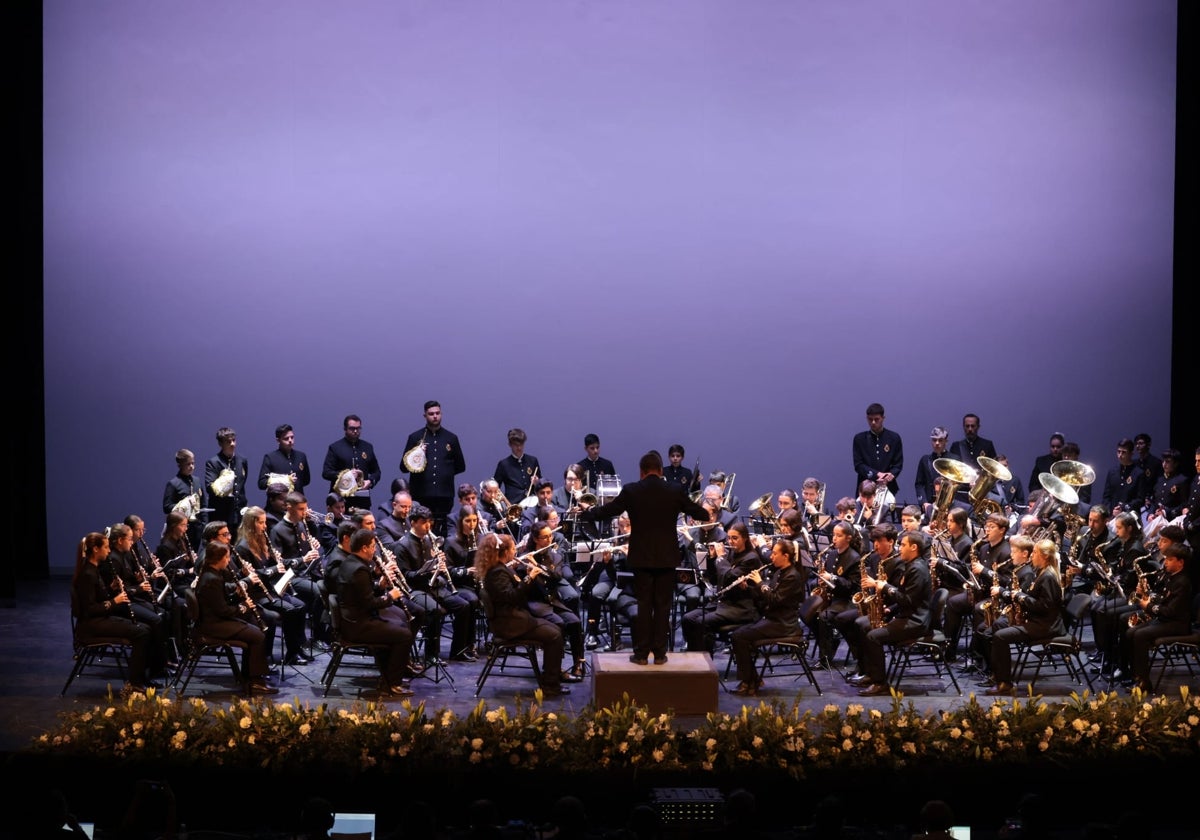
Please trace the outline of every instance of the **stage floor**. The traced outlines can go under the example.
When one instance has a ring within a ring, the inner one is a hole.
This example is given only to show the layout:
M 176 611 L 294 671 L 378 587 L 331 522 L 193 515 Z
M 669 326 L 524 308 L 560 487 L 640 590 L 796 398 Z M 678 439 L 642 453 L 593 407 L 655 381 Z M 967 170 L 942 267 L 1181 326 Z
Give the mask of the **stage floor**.
M 69 610 L 69 581 L 62 577 L 18 584 L 16 602 L 0 609 L 0 751 L 16 750 L 55 725 L 62 713 L 89 708 L 104 702 L 111 678 L 87 672 L 72 684 L 64 697 L 59 695 L 72 667 Z M 718 678 L 716 704 L 719 712 L 736 713 L 746 704 L 775 701 L 818 710 L 829 704 L 859 703 L 867 708 L 890 708 L 891 697 L 861 698 L 840 672 L 816 671 L 822 694 L 818 695 L 804 677 L 781 676 L 769 680 L 759 698 L 748 700 L 729 692 L 738 683 L 732 673 L 725 679 L 728 654 L 719 650 L 712 661 Z M 424 701 L 427 710 L 446 708 L 464 716 L 482 699 L 489 706 L 515 706 L 519 697 L 530 698 L 535 685 L 525 671 L 492 672 L 479 698 L 475 696 L 475 682 L 484 662 L 448 664 L 440 683 L 426 678 L 413 679 L 414 701 Z M 374 698 L 375 678 L 345 667 L 326 698 L 319 681 L 329 656 L 321 653 L 312 665 L 283 669 L 276 702 L 298 700 L 303 704 L 341 706 Z M 971 677 L 960 675 L 961 699 L 947 680 L 925 677 L 906 678 L 901 689 L 919 710 L 946 709 L 963 701 L 971 691 L 982 693 Z M 186 694 L 225 703 L 237 696 L 229 672 L 210 671 L 206 677 L 198 672 Z M 1084 688 L 1072 682 L 1064 672 L 1043 672 L 1036 691 L 1048 699 L 1062 699 Z M 592 702 L 595 676 L 590 675 L 580 684 L 571 685 L 571 695 L 546 701 L 568 715 Z M 1161 690 L 1173 694 L 1188 679 L 1186 672 L 1164 678 Z M 647 679 L 660 667 L 674 671 L 683 665 L 673 660 L 665 666 L 645 666 Z M 677 716 L 681 728 L 697 722 L 701 716 Z M 841 666 L 846 653 L 843 645 L 836 660 Z M 399 699 L 385 701 L 398 707 Z M 1085 639 L 1090 640 L 1090 629 L 1085 629 Z

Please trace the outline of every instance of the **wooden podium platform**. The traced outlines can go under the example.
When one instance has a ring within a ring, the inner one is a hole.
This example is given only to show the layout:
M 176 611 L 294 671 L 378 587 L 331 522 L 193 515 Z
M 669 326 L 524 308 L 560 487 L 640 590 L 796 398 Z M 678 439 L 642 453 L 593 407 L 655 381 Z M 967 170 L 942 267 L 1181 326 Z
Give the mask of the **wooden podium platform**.
M 719 675 L 710 655 L 706 653 L 671 652 L 665 665 L 637 665 L 629 662 L 629 652 L 593 653 L 593 703 L 598 708 L 615 704 L 626 692 L 637 705 L 646 706 L 651 713 L 658 714 L 673 710 L 676 715 L 704 715 L 718 710 Z

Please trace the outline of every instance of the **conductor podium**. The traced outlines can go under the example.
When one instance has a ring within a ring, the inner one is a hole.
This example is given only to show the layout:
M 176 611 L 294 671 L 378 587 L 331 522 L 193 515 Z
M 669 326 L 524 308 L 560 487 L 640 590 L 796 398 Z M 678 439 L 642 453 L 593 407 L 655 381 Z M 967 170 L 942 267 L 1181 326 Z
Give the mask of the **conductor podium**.
M 629 661 L 629 652 L 593 653 L 593 703 L 596 708 L 614 705 L 627 693 L 634 704 L 647 707 L 652 714 L 659 714 L 672 710 L 677 715 L 702 715 L 718 710 L 719 677 L 710 655 L 705 652 L 672 652 L 665 664 L 638 665 Z

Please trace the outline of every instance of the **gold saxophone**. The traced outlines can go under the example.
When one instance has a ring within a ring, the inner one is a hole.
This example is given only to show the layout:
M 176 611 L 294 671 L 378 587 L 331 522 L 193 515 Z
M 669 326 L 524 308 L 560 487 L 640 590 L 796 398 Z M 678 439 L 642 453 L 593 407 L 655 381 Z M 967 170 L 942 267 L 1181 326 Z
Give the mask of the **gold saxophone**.
M 864 585 L 869 576 L 865 562 L 860 560 L 860 591 L 854 595 L 852 600 L 859 606 L 860 614 L 868 616 L 871 629 L 875 629 L 884 625 L 885 621 L 885 607 L 881 593 L 882 587 L 888 585 L 885 564 L 899 554 L 895 551 L 886 558 L 881 558 L 876 573 L 877 586 L 874 593 L 868 595 Z

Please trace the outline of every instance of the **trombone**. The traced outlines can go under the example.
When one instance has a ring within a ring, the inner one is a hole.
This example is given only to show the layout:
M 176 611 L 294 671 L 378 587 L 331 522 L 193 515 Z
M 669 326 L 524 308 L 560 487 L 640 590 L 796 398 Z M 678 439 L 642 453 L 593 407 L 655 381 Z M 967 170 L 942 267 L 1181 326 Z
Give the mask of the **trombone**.
M 736 472 L 730 472 L 727 478 L 725 486 L 725 492 L 722 501 L 722 508 L 726 510 L 731 510 L 729 506 L 732 499 L 732 493 L 734 482 L 736 478 Z

